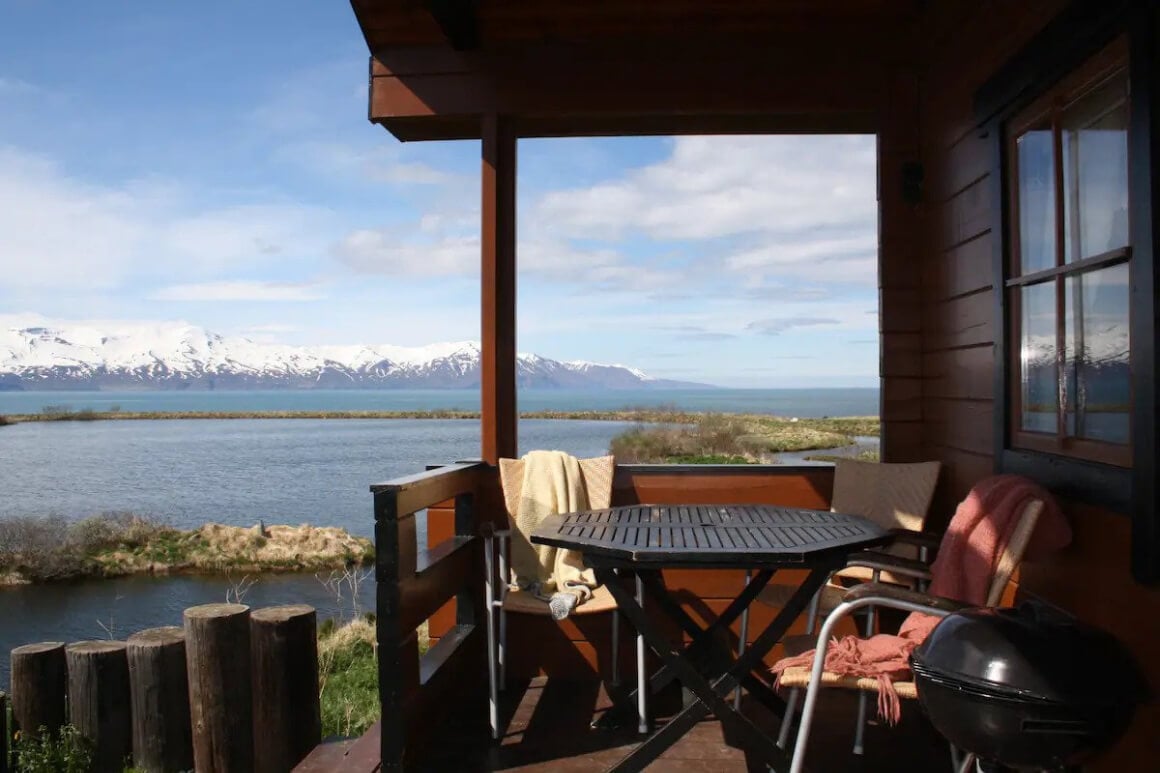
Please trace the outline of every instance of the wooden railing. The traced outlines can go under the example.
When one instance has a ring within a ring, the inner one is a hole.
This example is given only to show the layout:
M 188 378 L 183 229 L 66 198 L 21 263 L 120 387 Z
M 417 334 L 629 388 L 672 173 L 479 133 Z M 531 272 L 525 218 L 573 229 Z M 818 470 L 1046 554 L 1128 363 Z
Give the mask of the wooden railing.
M 478 697 L 484 696 L 481 675 L 485 673 L 484 611 L 481 542 L 478 536 L 478 489 L 482 476 L 493 469 L 482 463 L 464 463 L 446 466 L 372 486 L 376 532 L 377 626 L 381 702 L 380 747 L 382 771 L 400 770 L 427 733 L 438 730 L 441 714 L 471 698 L 471 685 L 479 684 Z M 453 502 L 453 533 L 423 550 L 416 547 L 415 514 L 427 507 L 449 501 Z M 417 628 L 451 599 L 455 599 L 455 623 L 420 657 Z

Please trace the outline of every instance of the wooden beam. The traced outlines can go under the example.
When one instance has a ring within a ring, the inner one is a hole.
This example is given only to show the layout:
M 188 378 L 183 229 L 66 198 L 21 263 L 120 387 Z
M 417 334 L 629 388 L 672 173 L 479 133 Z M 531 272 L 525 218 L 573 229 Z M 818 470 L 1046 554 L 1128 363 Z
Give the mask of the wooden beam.
M 476 0 L 425 0 L 424 5 L 439 26 L 448 41 L 456 51 L 464 51 L 476 49 L 479 45 L 479 29 L 476 11 Z
M 507 117 L 492 113 L 484 116 L 482 124 L 481 275 L 481 380 L 482 456 L 487 463 L 497 464 L 500 457 L 515 457 L 517 452 L 516 327 L 516 136 Z
M 634 46 L 609 43 L 541 45 L 533 43 L 511 48 L 456 52 L 447 47 L 412 47 L 377 51 L 373 57 L 369 117 L 405 139 L 478 138 L 483 115 L 494 111 L 512 121 L 519 136 L 644 133 L 656 134 L 777 129 L 806 132 L 874 129 L 874 117 L 886 108 L 888 74 L 912 66 L 896 52 L 908 50 L 903 38 L 896 33 L 889 49 L 882 42 L 843 37 L 839 46 L 831 39 L 762 41 L 762 45 L 698 41 L 661 46 L 643 41 Z

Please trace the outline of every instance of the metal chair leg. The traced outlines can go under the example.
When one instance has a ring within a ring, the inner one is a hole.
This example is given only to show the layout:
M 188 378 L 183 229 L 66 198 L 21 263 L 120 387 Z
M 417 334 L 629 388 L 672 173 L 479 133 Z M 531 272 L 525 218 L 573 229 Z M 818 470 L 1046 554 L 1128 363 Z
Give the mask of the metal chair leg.
M 786 703 L 786 709 L 779 727 L 779 732 L 777 742 L 779 748 L 785 749 L 787 745 L 795 716 L 801 696 L 801 688 L 790 688 Z M 809 635 L 814 633 L 816 627 L 822 591 L 820 591 L 813 596 L 808 609 L 805 634 Z
M 637 664 L 638 686 L 637 694 L 638 712 L 638 733 L 647 734 L 649 730 L 647 707 L 648 682 L 646 672 L 646 644 L 643 636 L 638 631 L 637 638 Z M 643 610 L 644 602 L 643 582 L 638 574 L 635 578 L 637 603 Z
M 863 691 L 859 695 L 853 750 L 853 755 L 863 756 L 864 748 L 864 738 L 868 712 L 870 693 Z M 868 606 L 866 610 L 866 621 L 863 634 L 867 639 L 875 634 L 876 613 L 874 606 Z M 879 582 L 880 576 L 876 569 L 873 576 L 873 582 Z
M 499 738 L 497 666 L 496 614 L 493 556 L 494 539 L 488 535 L 485 539 L 484 553 L 485 563 L 485 589 L 488 641 L 489 719 L 493 741 Z
M 499 546 L 499 586 L 500 590 L 499 607 L 499 652 L 498 656 L 499 684 L 501 690 L 506 688 L 507 622 L 507 615 L 504 604 L 508 590 L 509 578 L 507 548 L 508 543 L 506 539 L 501 539 Z

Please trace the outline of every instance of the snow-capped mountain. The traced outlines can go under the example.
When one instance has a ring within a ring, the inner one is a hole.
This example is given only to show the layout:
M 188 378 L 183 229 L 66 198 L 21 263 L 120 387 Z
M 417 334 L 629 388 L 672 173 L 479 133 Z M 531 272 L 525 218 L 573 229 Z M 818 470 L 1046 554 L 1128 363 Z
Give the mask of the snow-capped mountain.
M 302 347 L 255 342 L 241 337 L 225 337 L 196 326 L 174 323 L 105 329 L 84 326 L 0 328 L 0 389 L 134 389 L 359 388 L 471 388 L 479 385 L 480 350 L 478 342 L 445 343 L 413 348 L 386 345 Z M 534 354 L 518 355 L 518 384 L 531 388 L 676 388 L 703 386 L 654 378 L 634 368 L 585 362 L 561 362 Z

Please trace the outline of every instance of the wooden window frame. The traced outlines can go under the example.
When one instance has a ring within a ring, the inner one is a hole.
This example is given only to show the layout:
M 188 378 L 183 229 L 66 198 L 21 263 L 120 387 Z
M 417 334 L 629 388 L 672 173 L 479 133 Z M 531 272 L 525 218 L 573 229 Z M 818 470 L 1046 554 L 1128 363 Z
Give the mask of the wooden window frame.
M 995 340 L 994 411 L 994 455 L 996 471 L 1022 474 L 1036 480 L 1066 500 L 1090 503 L 1131 517 L 1131 572 L 1138 582 L 1160 584 L 1160 484 L 1156 460 L 1160 453 L 1160 389 L 1157 384 L 1156 351 L 1160 321 L 1160 282 L 1153 247 L 1160 247 L 1160 174 L 1151 171 L 1160 165 L 1160 7 L 1131 0 L 1074 0 L 975 92 L 975 124 L 992 149 L 989 183 L 992 211 Z M 1129 329 L 1131 344 L 1131 468 L 1098 463 L 1050 451 L 1016 447 L 1012 435 L 1013 402 L 1010 387 L 1012 306 L 1005 283 L 1011 235 L 1008 219 L 1012 197 L 1005 178 L 1009 149 L 1005 143 L 1012 121 L 1119 39 L 1127 39 L 1130 92 L 1128 146 L 1130 272 Z
M 1007 431 L 1012 449 L 1054 454 L 1125 468 L 1132 466 L 1131 436 L 1126 443 L 1113 443 L 1066 435 L 1065 404 L 1060 394 L 1057 409 L 1057 426 L 1054 434 L 1025 430 L 1022 425 L 1021 352 L 1022 287 L 1052 282 L 1055 286 L 1057 325 L 1057 348 L 1062 346 L 1064 320 L 1066 316 L 1063 285 L 1068 277 L 1080 276 L 1085 272 L 1130 262 L 1132 251 L 1130 245 L 1070 262 L 1065 257 L 1063 163 L 1059 138 L 1061 113 L 1115 76 L 1128 78 L 1129 46 L 1127 38 L 1122 36 L 1022 109 L 1006 124 L 1003 141 L 1006 164 L 1003 175 L 1008 205 L 1005 226 L 1009 247 L 1002 277 L 1009 323 L 1006 332 L 1009 356 L 1004 364 L 1007 371 L 1006 395 L 1010 405 Z M 1015 164 L 1017 140 L 1034 126 L 1043 124 L 1047 118 L 1053 135 L 1055 208 L 1055 266 L 1025 274 L 1021 273 L 1019 182 Z M 1061 382 L 1067 378 L 1060 347 L 1057 378 Z

